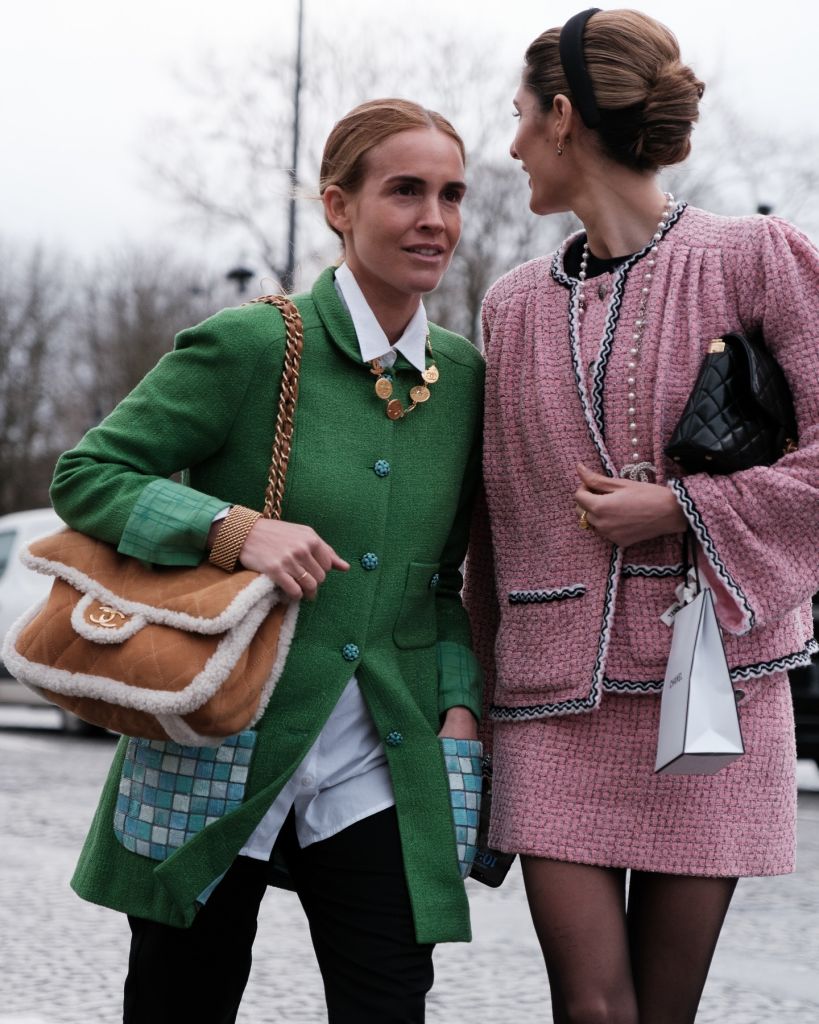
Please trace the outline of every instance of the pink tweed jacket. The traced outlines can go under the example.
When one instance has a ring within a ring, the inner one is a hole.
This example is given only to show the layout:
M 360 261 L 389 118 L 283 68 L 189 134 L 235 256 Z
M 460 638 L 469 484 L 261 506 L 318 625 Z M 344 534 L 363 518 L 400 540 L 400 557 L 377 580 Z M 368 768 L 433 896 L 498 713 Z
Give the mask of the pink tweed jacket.
M 466 600 L 486 675 L 491 719 L 509 721 L 594 710 L 605 692 L 644 694 L 661 690 L 672 631 L 659 620 L 681 579 L 681 536 L 666 536 L 623 550 L 579 528 L 574 502 L 577 462 L 614 476 L 629 457 L 627 351 L 643 283 L 643 251 L 630 257 L 613 275 L 589 281 L 581 337 L 570 309 L 579 281 L 567 275 L 562 262 L 568 240 L 555 254 L 515 268 L 489 289 L 483 308 L 487 362 L 484 473 L 494 555 L 478 518 L 467 573 Z M 815 649 L 809 598 L 819 587 L 819 254 L 806 237 L 783 220 L 767 217 L 726 218 L 681 205 L 670 220 L 659 246 L 651 285 L 637 388 L 637 420 L 641 451 L 658 467 L 658 482 L 672 488 L 701 546 L 700 564 L 713 587 L 733 679 L 752 686 L 754 679 L 806 663 Z M 758 327 L 784 370 L 793 392 L 799 425 L 799 448 L 770 467 L 758 467 L 729 476 L 685 475 L 662 453 L 693 386 L 710 339 L 736 329 L 750 332 Z

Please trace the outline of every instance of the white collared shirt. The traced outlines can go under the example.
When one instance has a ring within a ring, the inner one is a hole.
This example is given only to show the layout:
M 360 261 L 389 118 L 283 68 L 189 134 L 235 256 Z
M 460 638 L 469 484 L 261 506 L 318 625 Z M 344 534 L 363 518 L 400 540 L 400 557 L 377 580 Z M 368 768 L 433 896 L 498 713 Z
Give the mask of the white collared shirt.
M 425 368 L 425 351 L 428 328 L 427 318 L 423 302 L 419 302 L 418 308 L 399 339 L 391 346 L 386 334 L 377 320 L 353 274 L 345 262 L 335 270 L 335 285 L 351 316 L 358 340 L 362 358 L 366 363 L 378 357 L 385 368 L 392 366 L 399 352 L 422 373 Z
M 338 702 L 310 750 L 281 791 L 240 852 L 256 859 L 267 860 L 283 823 L 291 808 L 295 809 L 297 838 L 302 847 L 329 837 L 351 825 L 394 804 L 392 785 L 382 741 L 378 735 L 354 675 L 348 682 Z M 428 319 L 422 302 L 399 340 L 391 346 L 347 264 L 342 264 L 335 272 L 335 286 L 351 316 L 364 363 L 378 357 L 385 368 L 392 366 L 399 351 L 419 370 L 424 370 Z

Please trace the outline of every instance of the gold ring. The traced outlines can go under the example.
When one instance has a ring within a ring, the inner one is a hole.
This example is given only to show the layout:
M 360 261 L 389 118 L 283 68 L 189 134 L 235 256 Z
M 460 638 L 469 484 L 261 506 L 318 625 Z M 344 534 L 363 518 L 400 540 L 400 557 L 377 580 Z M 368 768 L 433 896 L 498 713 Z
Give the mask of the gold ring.
M 297 577 L 296 578 L 296 582 L 300 582 L 304 577 L 308 575 L 308 571 L 306 569 L 302 574 Z
M 591 525 L 588 520 L 588 512 L 584 508 L 581 512 L 579 519 L 579 525 L 581 529 L 586 530 L 591 529 Z

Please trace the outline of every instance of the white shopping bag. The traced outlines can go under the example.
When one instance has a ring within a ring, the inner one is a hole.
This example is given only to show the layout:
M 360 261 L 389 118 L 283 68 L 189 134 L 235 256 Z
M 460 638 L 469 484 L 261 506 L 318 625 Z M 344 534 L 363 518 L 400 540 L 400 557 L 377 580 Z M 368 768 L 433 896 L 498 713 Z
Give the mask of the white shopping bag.
M 704 588 L 674 615 L 672 644 L 662 693 L 659 732 L 655 771 L 666 774 L 713 774 L 734 761 L 744 753 L 735 698 L 710 589 Z

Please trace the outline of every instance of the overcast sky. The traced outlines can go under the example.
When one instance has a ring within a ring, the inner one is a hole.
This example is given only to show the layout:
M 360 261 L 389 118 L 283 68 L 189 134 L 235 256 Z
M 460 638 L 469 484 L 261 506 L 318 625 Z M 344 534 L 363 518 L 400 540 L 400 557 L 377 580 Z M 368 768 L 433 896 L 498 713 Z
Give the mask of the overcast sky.
M 270 40 L 295 37 L 296 0 L 135 0 L 0 0 L 0 238 L 60 245 L 68 252 L 88 256 L 124 239 L 162 238 L 171 221 L 171 211 L 151 194 L 139 155 L 153 120 L 173 113 L 184 99 L 173 72 L 195 68 L 206 53 L 237 63 Z M 680 40 L 683 56 L 704 79 L 718 71 L 727 97 L 746 118 L 758 117 L 765 129 L 783 129 L 796 147 L 803 127 L 816 132 L 817 5 L 811 0 L 648 0 L 639 7 L 672 27 Z M 525 0 L 415 0 L 402 6 L 374 0 L 306 0 L 307 21 L 344 22 L 362 33 L 362 45 L 405 46 L 403 35 L 393 30 L 398 19 L 409 35 L 417 25 L 458 34 L 466 47 L 474 33 L 495 35 L 500 75 L 519 64 L 524 48 L 537 34 L 583 8 L 577 3 L 548 3 Z

